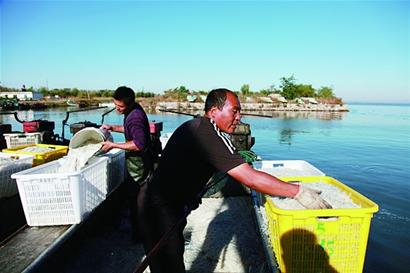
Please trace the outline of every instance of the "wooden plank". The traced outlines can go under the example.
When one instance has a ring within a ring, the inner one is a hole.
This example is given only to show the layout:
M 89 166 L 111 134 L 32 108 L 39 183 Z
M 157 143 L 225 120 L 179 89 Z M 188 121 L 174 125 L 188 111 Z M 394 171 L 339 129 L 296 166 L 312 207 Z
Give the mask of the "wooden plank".
M 23 230 L 0 247 L 0 263 L 1 265 L 0 272 L 8 273 L 21 272 L 28 266 L 54 242 L 58 238 L 71 226 L 53 226 L 51 227 L 29 227 Z

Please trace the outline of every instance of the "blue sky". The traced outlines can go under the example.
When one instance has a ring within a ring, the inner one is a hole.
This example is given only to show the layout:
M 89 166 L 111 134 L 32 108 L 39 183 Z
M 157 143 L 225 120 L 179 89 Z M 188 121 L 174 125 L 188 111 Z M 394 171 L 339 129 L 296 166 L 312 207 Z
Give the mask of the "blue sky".
M 28 87 L 99 89 L 114 89 L 120 85 L 127 85 L 134 89 L 160 93 L 165 90 L 183 85 L 192 90 L 209 90 L 218 86 L 238 90 L 244 84 L 249 84 L 252 91 L 269 88 L 273 84 L 278 87 L 280 78 L 294 75 L 298 83 L 311 84 L 316 88 L 323 86 L 332 86 L 336 95 L 349 102 L 410 102 L 410 1 L 404 1 L 113 1 L 32 1 L 0 0 L 1 31 L 0 36 L 0 85 L 19 88 L 24 84 Z

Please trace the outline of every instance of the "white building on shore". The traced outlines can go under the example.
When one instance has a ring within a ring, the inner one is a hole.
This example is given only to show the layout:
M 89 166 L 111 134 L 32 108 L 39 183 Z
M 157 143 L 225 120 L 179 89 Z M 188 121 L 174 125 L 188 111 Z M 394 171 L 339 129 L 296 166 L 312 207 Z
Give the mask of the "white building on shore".
M 0 97 L 3 98 L 16 98 L 20 100 L 39 100 L 43 98 L 43 96 L 40 92 L 26 91 L 17 91 L 15 92 L 0 92 Z

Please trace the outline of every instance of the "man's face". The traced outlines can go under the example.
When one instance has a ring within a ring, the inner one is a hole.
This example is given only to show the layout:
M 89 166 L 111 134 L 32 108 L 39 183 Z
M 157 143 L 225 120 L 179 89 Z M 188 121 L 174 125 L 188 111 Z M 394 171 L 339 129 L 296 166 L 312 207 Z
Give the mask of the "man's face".
M 233 132 L 240 121 L 241 116 L 240 115 L 241 106 L 238 98 L 231 93 L 227 93 L 227 97 L 224 105 L 221 110 L 216 107 L 211 110 L 211 116 L 221 131 L 231 134 Z
M 123 101 L 119 100 L 113 99 L 113 101 L 115 105 L 116 111 L 120 114 L 127 114 L 129 110 L 129 106 L 126 105 Z

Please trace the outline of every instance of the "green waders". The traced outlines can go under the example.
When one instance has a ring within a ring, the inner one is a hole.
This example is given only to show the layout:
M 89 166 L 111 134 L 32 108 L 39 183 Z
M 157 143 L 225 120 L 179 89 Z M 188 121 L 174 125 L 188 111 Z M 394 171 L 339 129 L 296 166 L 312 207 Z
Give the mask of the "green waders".
M 126 163 L 128 172 L 132 179 L 139 185 L 141 185 L 144 180 L 149 172 L 151 166 L 147 166 L 142 157 L 136 156 L 126 156 Z

